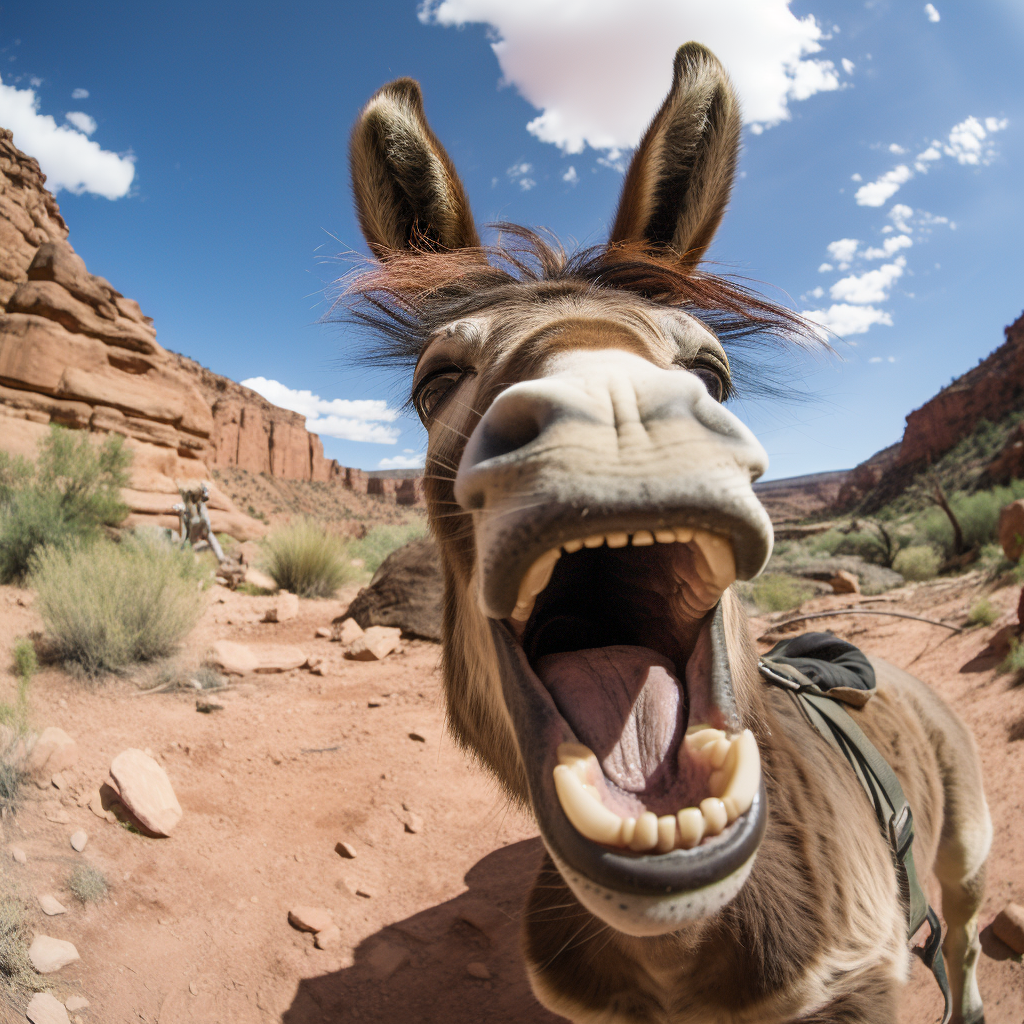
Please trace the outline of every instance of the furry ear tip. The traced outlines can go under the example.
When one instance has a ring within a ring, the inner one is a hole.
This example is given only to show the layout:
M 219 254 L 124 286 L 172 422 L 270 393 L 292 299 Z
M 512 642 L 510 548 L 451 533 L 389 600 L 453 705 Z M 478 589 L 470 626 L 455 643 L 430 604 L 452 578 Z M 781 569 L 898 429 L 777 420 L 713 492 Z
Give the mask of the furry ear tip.
M 375 92 L 366 105 L 365 110 L 369 110 L 380 101 L 388 100 L 412 107 L 417 110 L 422 111 L 423 106 L 421 86 L 415 79 L 408 77 L 402 77 L 393 80 L 380 88 Z
M 711 50 L 699 42 L 690 41 L 678 47 L 673 62 L 674 82 L 678 82 L 682 78 L 698 69 L 702 66 L 711 67 L 724 72 L 721 62 Z

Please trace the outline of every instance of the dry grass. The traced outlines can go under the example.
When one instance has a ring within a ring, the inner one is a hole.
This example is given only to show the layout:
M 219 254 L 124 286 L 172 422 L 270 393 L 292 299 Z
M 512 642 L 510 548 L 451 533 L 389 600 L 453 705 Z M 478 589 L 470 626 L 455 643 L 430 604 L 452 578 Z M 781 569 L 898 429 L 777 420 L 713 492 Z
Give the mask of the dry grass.
M 352 575 L 344 541 L 330 534 L 320 523 L 299 516 L 286 526 L 273 530 L 264 543 L 264 569 L 281 588 L 304 598 L 330 598 Z

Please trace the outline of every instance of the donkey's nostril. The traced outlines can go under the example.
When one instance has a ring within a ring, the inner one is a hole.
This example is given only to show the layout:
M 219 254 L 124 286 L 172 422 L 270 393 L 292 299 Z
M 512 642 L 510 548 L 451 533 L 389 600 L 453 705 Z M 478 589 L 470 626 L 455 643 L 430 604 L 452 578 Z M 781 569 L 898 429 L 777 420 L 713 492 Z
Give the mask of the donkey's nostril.
M 468 468 L 485 461 L 518 451 L 537 438 L 542 430 L 548 403 L 539 402 L 532 396 L 510 390 L 497 398 L 478 425 L 468 446 L 463 463 Z
M 497 430 L 492 423 L 482 423 L 478 442 L 475 446 L 474 462 L 480 462 L 514 452 L 528 444 L 540 435 L 540 426 L 535 422 L 516 422 L 507 424 L 508 429 L 501 429 L 505 424 L 501 424 Z

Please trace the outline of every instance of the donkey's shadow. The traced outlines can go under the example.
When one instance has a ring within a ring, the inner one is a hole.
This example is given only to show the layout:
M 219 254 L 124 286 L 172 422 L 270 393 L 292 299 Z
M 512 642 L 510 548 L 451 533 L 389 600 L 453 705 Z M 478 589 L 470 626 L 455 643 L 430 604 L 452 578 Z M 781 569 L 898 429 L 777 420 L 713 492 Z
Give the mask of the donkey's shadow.
M 521 1024 L 564 1024 L 564 1020 L 543 1009 L 533 996 L 524 969 L 519 943 L 520 919 L 529 889 L 534 881 L 543 853 L 540 839 L 530 839 L 497 850 L 476 863 L 464 877 L 469 892 L 385 927 L 362 942 L 355 951 L 353 966 L 316 978 L 302 980 L 292 1004 L 282 1016 L 283 1024 L 320 1024 L 325 1021 L 379 1022 L 383 1024 L 467 1024 L 515 1022 Z M 478 978 L 466 968 L 472 964 L 477 974 L 489 973 L 491 978 Z

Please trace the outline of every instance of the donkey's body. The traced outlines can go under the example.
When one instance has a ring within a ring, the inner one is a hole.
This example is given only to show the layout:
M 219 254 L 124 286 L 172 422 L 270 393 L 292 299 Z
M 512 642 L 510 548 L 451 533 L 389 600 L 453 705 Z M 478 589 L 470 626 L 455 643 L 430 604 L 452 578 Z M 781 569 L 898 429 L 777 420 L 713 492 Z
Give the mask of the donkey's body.
M 751 332 L 801 332 L 796 316 L 696 269 L 727 204 L 741 122 L 722 68 L 708 51 L 691 43 L 677 54 L 673 88 L 634 155 L 608 247 L 568 259 L 519 228 L 517 250 L 481 250 L 461 183 L 424 118 L 418 87 L 407 79 L 387 85 L 368 103 L 352 136 L 353 183 L 361 225 L 382 267 L 356 284 L 371 306 L 364 314 L 414 366 L 413 400 L 429 431 L 426 501 L 445 567 L 444 680 L 452 730 L 536 816 L 548 854 L 525 916 L 524 943 L 531 980 L 541 1002 L 576 1022 L 891 1022 L 908 966 L 906 920 L 890 849 L 852 771 L 803 719 L 787 695 L 762 685 L 744 617 L 727 586 L 761 571 L 771 550 L 771 525 L 749 486 L 767 465 L 762 447 L 720 403 L 733 389 L 723 338 Z M 941 880 L 955 1021 L 983 1019 L 973 969 L 979 951 L 976 920 L 991 832 L 973 742 L 961 723 L 921 682 L 878 661 L 879 692 L 854 717 L 898 775 L 915 816 L 917 869 Z

